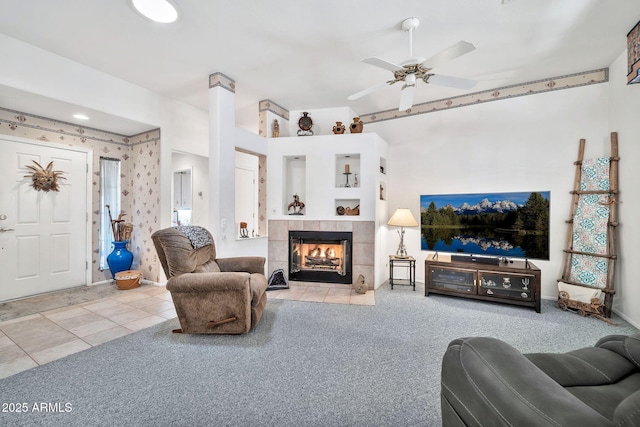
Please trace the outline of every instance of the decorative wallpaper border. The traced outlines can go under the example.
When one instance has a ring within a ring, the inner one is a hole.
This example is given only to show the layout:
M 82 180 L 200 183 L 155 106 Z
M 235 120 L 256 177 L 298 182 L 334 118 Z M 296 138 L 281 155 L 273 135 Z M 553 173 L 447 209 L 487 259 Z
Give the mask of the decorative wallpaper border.
M 18 127 L 29 128 L 37 131 L 48 132 L 52 132 L 63 136 L 78 137 L 81 142 L 91 141 L 117 144 L 126 146 L 130 145 L 129 136 L 118 134 L 59 120 L 54 120 L 49 118 L 18 111 L 0 107 L 0 125 L 5 124 L 12 130 L 16 131 Z M 43 141 L 47 141 L 46 137 L 35 138 Z M 62 143 L 65 137 L 60 137 Z
M 270 100 L 266 99 L 259 102 L 259 135 L 265 137 L 269 135 L 268 128 L 268 111 L 280 117 L 285 120 L 289 121 L 289 111 L 283 107 L 277 104 Z
M 547 92 L 572 88 L 608 82 L 609 78 L 609 69 L 596 70 L 555 77 L 483 91 L 414 105 L 412 108 L 402 112 L 397 110 L 387 110 L 361 115 L 361 119 L 365 124 L 378 122 L 410 116 L 472 105 L 522 96 L 532 95 Z
M 209 88 L 217 87 L 219 86 L 228 90 L 233 93 L 235 93 L 235 80 L 219 72 L 209 75 Z
M 160 128 L 155 129 L 140 133 L 141 134 L 132 135 L 128 137 L 130 146 L 135 146 L 139 144 L 151 142 L 160 141 L 161 137 Z
M 270 100 L 266 99 L 259 102 L 259 112 L 270 111 L 286 120 L 289 120 L 289 111 L 283 107 Z
M 362 122 L 366 124 L 378 122 L 472 105 L 522 96 L 534 95 L 547 92 L 609 82 L 609 68 L 595 70 L 544 79 L 472 93 L 414 105 L 411 109 L 401 112 L 396 109 L 386 110 L 359 115 Z M 289 111 L 269 100 L 264 100 L 259 103 L 260 125 L 260 135 L 267 135 L 266 128 L 266 111 L 270 111 L 284 118 L 289 119 Z

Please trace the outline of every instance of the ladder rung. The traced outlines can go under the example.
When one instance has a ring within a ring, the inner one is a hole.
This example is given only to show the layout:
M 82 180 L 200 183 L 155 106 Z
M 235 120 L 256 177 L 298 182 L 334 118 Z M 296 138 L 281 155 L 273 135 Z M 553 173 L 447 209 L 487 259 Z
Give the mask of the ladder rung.
M 582 283 L 572 281 L 567 279 L 561 278 L 556 280 L 558 281 L 556 282 L 561 282 L 569 284 L 588 288 L 593 289 L 597 289 L 607 294 L 615 294 L 615 290 L 606 288 L 599 288 L 586 285 Z
M 615 227 L 619 226 L 619 223 L 617 222 L 608 222 L 607 225 L 611 227 Z M 565 223 L 569 224 L 573 224 L 574 222 L 573 218 L 568 220 L 566 220 Z
M 564 249 L 563 251 L 566 253 L 574 254 L 578 255 L 582 255 L 611 259 L 617 259 L 617 255 L 605 254 L 600 254 L 584 252 L 571 250 L 572 249 Z
M 609 157 L 610 161 L 619 161 L 620 159 L 620 157 L 619 156 L 615 156 L 613 157 Z M 575 165 L 582 165 L 583 162 L 580 160 L 578 160 L 573 163 Z
M 615 190 L 611 189 L 612 190 L 584 190 L 586 191 L 580 190 L 573 190 L 569 193 L 571 194 L 576 194 L 580 195 L 587 194 L 617 194 L 619 190 Z

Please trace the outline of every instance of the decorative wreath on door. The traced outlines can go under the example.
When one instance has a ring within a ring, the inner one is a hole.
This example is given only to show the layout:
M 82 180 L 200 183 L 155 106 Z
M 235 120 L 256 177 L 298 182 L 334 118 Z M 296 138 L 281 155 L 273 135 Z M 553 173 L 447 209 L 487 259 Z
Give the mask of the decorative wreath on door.
M 47 192 L 52 191 L 59 192 L 58 179 L 67 179 L 62 176 L 63 171 L 53 171 L 53 160 L 48 164 L 46 168 L 43 168 L 37 161 L 33 160 L 34 165 L 26 165 L 26 168 L 33 170 L 33 173 L 24 176 L 32 179 L 32 186 L 35 190 Z

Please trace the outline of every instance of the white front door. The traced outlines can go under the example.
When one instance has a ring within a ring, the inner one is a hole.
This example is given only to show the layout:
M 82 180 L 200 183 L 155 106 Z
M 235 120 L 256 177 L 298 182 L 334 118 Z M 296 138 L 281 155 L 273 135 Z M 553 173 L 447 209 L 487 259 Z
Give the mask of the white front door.
M 89 253 L 87 237 L 87 185 L 89 153 L 71 148 L 59 148 L 27 140 L 0 136 L 0 301 L 18 298 L 87 284 Z M 35 166 L 34 160 L 44 168 L 53 160 L 53 170 L 62 172 L 63 179 L 58 180 L 59 192 L 36 191 L 32 186 L 32 180 L 25 176 L 33 172 L 25 166 Z

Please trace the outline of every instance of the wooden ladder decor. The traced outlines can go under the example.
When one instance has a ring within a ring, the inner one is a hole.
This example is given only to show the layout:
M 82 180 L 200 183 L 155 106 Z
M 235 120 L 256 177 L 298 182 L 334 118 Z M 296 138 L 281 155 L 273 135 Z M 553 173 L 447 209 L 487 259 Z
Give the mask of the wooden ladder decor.
M 615 265 L 617 254 L 616 229 L 618 225 L 618 140 L 616 131 L 610 134 L 611 157 L 606 157 L 584 160 L 585 139 L 580 140 L 578 157 L 572 194 L 571 218 L 567 222 L 569 226 L 564 254 L 562 274 L 558 280 L 560 288 L 558 306 L 562 309 L 574 309 L 582 316 L 591 315 L 611 323 L 610 318 L 613 298 L 615 291 L 614 285 Z M 585 295 L 589 296 L 589 288 L 597 294 L 600 290 L 604 295 L 604 300 L 593 298 L 589 301 L 572 299 L 571 291 L 562 290 L 565 284 L 587 288 Z

